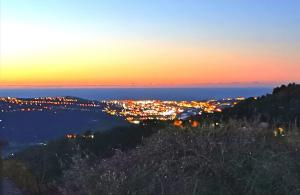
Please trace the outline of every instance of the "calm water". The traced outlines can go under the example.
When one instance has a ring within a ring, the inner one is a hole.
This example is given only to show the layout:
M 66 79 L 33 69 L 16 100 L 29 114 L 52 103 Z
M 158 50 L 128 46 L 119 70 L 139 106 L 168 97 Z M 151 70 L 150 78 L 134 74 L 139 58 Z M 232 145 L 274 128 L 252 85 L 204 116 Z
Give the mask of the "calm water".
M 71 89 L 67 88 L 59 89 L 0 89 L 0 97 L 21 97 L 25 98 L 40 97 L 51 96 L 49 97 L 60 96 L 74 96 L 87 99 L 98 100 L 123 99 L 150 99 L 173 100 L 202 100 L 214 98 L 219 99 L 230 97 L 237 97 L 241 96 L 246 97 L 260 96 L 270 92 L 271 94 L 272 88 L 265 87 L 263 88 L 129 88 L 122 88 L 80 89 Z

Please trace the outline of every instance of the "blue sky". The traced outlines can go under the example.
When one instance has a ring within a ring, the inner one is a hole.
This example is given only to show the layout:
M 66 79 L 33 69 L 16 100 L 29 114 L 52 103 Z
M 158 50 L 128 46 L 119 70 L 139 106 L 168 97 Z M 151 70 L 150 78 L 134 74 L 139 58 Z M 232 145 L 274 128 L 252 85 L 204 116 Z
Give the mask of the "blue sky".
M 222 39 L 231 38 L 256 38 L 293 40 L 299 40 L 300 27 L 299 23 L 300 19 L 300 2 L 295 0 L 276 0 L 272 1 L 268 0 L 235 1 L 231 0 L 224 1 L 178 0 L 154 0 L 150 1 L 114 0 L 103 1 L 95 0 L 45 0 L 41 1 L 37 0 L 1 0 L 2 6 L 2 19 L 17 19 L 28 20 L 40 23 L 54 23 L 57 25 L 65 25 L 92 28 L 103 30 L 102 28 L 109 28 L 109 30 L 122 30 L 126 33 L 147 33 L 150 35 L 154 33 L 163 37 L 167 37 L 170 35 L 187 35 L 191 38 L 198 39 L 199 35 L 210 36 L 216 35 Z

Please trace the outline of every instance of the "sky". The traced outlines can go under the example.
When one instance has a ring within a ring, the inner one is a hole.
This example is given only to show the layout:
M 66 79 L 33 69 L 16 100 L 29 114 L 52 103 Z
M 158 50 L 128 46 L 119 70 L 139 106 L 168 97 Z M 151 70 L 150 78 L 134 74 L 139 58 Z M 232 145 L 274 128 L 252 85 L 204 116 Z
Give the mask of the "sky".
M 300 82 L 300 0 L 217 0 L 213 1 L 187 0 L 71 0 L 0 0 L 0 87 L 163 87 L 228 86 L 261 86 L 292 82 Z

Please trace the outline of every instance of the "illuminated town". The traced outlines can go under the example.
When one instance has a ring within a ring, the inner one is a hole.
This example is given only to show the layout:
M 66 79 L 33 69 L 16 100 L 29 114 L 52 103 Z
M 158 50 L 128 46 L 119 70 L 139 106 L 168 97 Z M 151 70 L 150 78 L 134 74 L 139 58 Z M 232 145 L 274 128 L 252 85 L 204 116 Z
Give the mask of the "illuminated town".
M 70 97 L 54 97 L 32 98 L 27 98 L 29 99 L 22 98 L 18 98 L 7 97 L 3 98 L 0 98 L 0 112 L 31 112 L 38 111 L 61 110 L 69 110 L 67 109 L 78 110 L 87 111 L 91 109 L 92 108 L 98 108 L 99 110 L 100 104 L 100 103 L 96 101 L 81 100 L 81 99 Z
M 181 120 L 185 120 L 192 116 L 201 115 L 203 112 L 208 113 L 221 112 L 225 108 L 232 107 L 246 98 L 240 97 L 235 99 L 229 98 L 220 100 L 198 101 L 172 101 L 150 100 L 119 100 L 105 101 L 101 102 L 106 105 L 103 111 L 111 115 L 121 116 L 127 118 L 125 119 L 131 123 L 138 124 L 142 121 L 147 120 L 160 120 L 164 121 L 177 119 Z
M 138 124 L 142 121 L 149 120 L 154 120 L 167 121 L 176 119 L 181 120 L 185 120 L 193 116 L 201 115 L 203 113 L 209 113 L 222 112 L 223 109 L 234 106 L 239 102 L 246 99 L 242 97 L 238 98 L 230 98 L 219 100 L 197 101 L 173 101 L 151 100 L 123 100 L 97 101 L 84 100 L 82 99 L 71 97 L 55 97 L 33 98 L 23 99 L 25 98 L 18 98 L 7 97 L 3 98 L 0 98 L 0 112 L 25 112 L 48 111 L 69 110 L 91 111 L 104 112 L 110 115 L 124 117 L 129 123 Z

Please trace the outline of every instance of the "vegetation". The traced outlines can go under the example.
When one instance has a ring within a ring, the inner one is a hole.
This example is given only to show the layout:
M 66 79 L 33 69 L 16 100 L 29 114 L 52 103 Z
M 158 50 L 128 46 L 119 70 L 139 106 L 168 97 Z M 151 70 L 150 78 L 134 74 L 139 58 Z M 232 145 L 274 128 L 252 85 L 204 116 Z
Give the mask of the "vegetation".
M 250 124 L 239 121 L 229 123 L 222 127 L 214 128 L 210 127 L 198 129 L 190 128 L 164 128 L 143 142 L 142 146 L 127 152 L 117 152 L 112 158 L 90 161 L 78 156 L 73 159 L 73 167 L 64 173 L 64 183 L 60 189 L 62 194 L 299 194 L 300 188 L 300 166 L 299 141 L 299 129 L 293 128 L 275 135 L 272 128 L 263 129 L 257 124 Z
M 110 157 L 114 154 L 116 150 L 120 150 L 125 151 L 135 147 L 142 142 L 144 138 L 154 133 L 162 124 L 155 122 L 147 122 L 140 126 L 133 126 L 117 127 L 109 131 L 99 132 L 94 132 L 88 131 L 81 136 L 77 136 L 75 139 L 69 139 L 65 138 L 57 140 L 51 141 L 46 145 L 37 146 L 31 147 L 12 156 L 5 161 L 6 167 L 4 171 L 5 176 L 10 178 L 25 191 L 29 191 L 36 194 L 55 193 L 57 192 L 56 183 L 60 183 L 63 171 L 68 169 L 72 163 L 72 158 L 75 154 L 90 160 L 106 158 Z M 90 134 L 94 135 L 92 139 L 86 136 Z M 29 176 L 28 171 L 32 174 Z
M 16 156 L 4 162 L 4 174 L 12 179 L 25 191 L 38 194 L 137 194 L 260 194 L 300 194 L 300 132 L 298 119 L 300 115 L 300 85 L 291 84 L 274 89 L 273 94 L 264 96 L 256 99 L 250 98 L 227 110 L 223 113 L 203 116 L 200 126 L 195 128 L 190 126 L 188 121 L 179 127 L 156 121 L 148 121 L 138 126 L 120 127 L 104 132 L 94 132 L 88 131 L 84 134 L 73 139 L 66 138 L 50 142 L 45 146 L 33 147 L 17 154 Z
M 283 85 L 274 89 L 272 94 L 269 94 L 261 97 L 255 98 L 249 98 L 246 100 L 241 102 L 234 107 L 226 110 L 221 116 L 226 119 L 231 118 L 239 118 L 237 119 L 245 118 L 248 120 L 254 120 L 258 119 L 265 122 L 275 123 L 281 125 L 287 125 L 293 123 L 297 123 L 299 126 L 300 122 L 299 118 L 300 116 L 300 86 L 294 83 L 287 85 Z
M 35 176 L 32 173 L 21 161 L 18 161 L 11 159 L 12 160 L 8 160 L 4 161 L 3 166 L 3 170 L 4 174 L 3 175 L 4 177 L 8 177 L 13 181 L 17 184 L 16 185 L 20 187 L 23 191 L 28 193 L 32 193 L 40 191 L 38 183 Z

